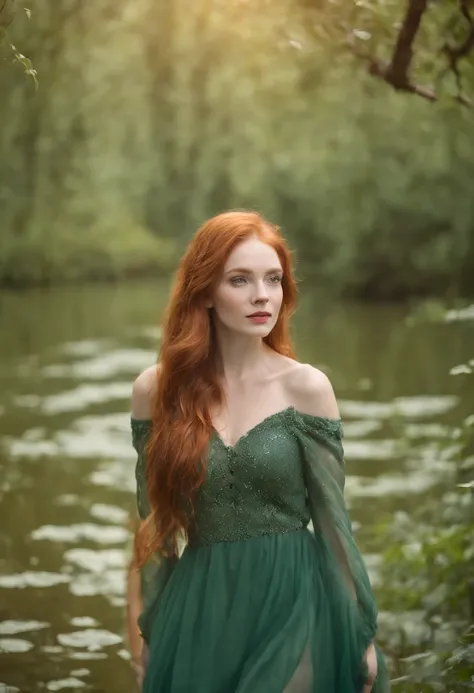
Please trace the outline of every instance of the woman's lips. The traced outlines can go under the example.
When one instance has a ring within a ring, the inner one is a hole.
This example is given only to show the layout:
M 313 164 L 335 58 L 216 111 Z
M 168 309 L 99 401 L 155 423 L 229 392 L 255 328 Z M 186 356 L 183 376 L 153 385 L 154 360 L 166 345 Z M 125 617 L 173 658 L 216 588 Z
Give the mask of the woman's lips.
M 258 313 L 247 316 L 249 320 L 256 324 L 264 324 L 270 319 L 271 315 L 267 313 Z

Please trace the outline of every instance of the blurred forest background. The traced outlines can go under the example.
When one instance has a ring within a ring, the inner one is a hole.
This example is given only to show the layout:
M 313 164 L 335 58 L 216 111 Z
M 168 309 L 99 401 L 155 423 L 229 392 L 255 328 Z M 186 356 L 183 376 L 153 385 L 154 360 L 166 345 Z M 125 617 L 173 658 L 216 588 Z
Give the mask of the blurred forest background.
M 472 0 L 332 0 L 172 0 L 25 1 L 1 0 L 4 34 L 0 75 L 0 284 L 12 286 L 141 275 L 172 268 L 190 235 L 205 218 L 228 208 L 255 207 L 281 226 L 295 249 L 303 272 L 311 275 L 313 282 L 348 295 L 379 299 L 425 294 L 449 296 L 474 293 L 474 125 L 470 100 L 474 95 Z

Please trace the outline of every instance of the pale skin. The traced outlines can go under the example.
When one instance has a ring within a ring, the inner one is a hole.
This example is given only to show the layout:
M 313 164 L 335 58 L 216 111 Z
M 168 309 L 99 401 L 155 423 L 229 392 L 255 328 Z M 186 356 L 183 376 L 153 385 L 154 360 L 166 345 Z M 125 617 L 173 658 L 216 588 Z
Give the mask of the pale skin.
M 129 566 L 127 578 L 127 627 L 130 651 L 133 663 L 137 676 L 137 683 L 141 686 L 143 674 L 141 660 L 142 647 L 143 643 L 141 635 L 137 625 L 137 621 L 142 609 L 142 604 L 140 578 L 140 574 L 132 560 Z
M 283 295 L 281 280 L 283 274 L 278 255 L 275 250 L 255 237 L 242 242 L 233 250 L 224 266 L 220 282 L 207 307 L 211 312 L 222 363 L 221 383 L 225 394 L 225 404 L 211 413 L 213 425 L 226 445 L 234 445 L 240 437 L 268 416 L 292 406 L 302 413 L 334 419 L 339 418 L 339 410 L 332 386 L 325 374 L 308 364 L 303 364 L 274 352 L 262 341 L 275 326 L 282 303 Z M 140 419 L 150 418 L 157 384 L 158 370 L 155 365 L 142 373 L 134 383 L 132 397 L 132 417 Z M 129 582 L 129 636 L 133 660 L 139 663 L 141 640 L 137 640 L 136 614 L 140 607 L 140 583 L 133 577 Z M 375 649 L 371 644 L 366 653 L 370 681 L 373 682 L 377 669 Z M 271 314 L 264 323 L 256 323 L 247 317 L 257 311 L 264 311 Z M 372 683 L 364 688 L 364 693 L 371 693 Z

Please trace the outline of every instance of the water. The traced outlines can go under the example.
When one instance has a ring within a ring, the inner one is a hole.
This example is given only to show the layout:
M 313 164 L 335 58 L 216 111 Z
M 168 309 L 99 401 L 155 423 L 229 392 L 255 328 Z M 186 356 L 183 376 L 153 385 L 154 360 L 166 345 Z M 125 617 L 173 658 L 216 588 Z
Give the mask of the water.
M 141 370 L 154 362 L 160 334 L 157 325 L 169 288 L 163 283 L 109 287 L 68 288 L 3 295 L 0 302 L 0 691 L 74 690 L 130 692 L 135 684 L 128 663 L 124 608 L 125 573 L 130 545 L 129 517 L 134 511 L 134 459 L 129 430 L 129 403 L 132 381 Z M 436 494 L 448 464 L 438 455 L 436 444 L 448 427 L 468 413 L 468 377 L 448 375 L 451 368 L 474 357 L 472 320 L 448 322 L 410 322 L 407 310 L 396 306 L 370 306 L 329 302 L 307 292 L 294 326 L 299 358 L 324 368 L 333 382 L 346 423 L 347 499 L 356 527 L 362 525 L 361 541 L 376 582 L 377 556 L 370 553 L 370 525 L 381 516 L 399 509 L 410 511 L 426 494 Z M 407 456 L 406 441 L 412 442 Z

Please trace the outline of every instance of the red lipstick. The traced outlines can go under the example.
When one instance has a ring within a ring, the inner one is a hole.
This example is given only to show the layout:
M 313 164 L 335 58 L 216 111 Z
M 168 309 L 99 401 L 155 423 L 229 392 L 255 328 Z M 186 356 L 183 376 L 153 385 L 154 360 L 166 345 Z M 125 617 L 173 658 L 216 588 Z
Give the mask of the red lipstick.
M 271 316 L 270 312 L 264 311 L 258 311 L 256 312 L 251 314 L 246 317 L 256 324 L 263 324 L 268 321 L 268 320 Z

